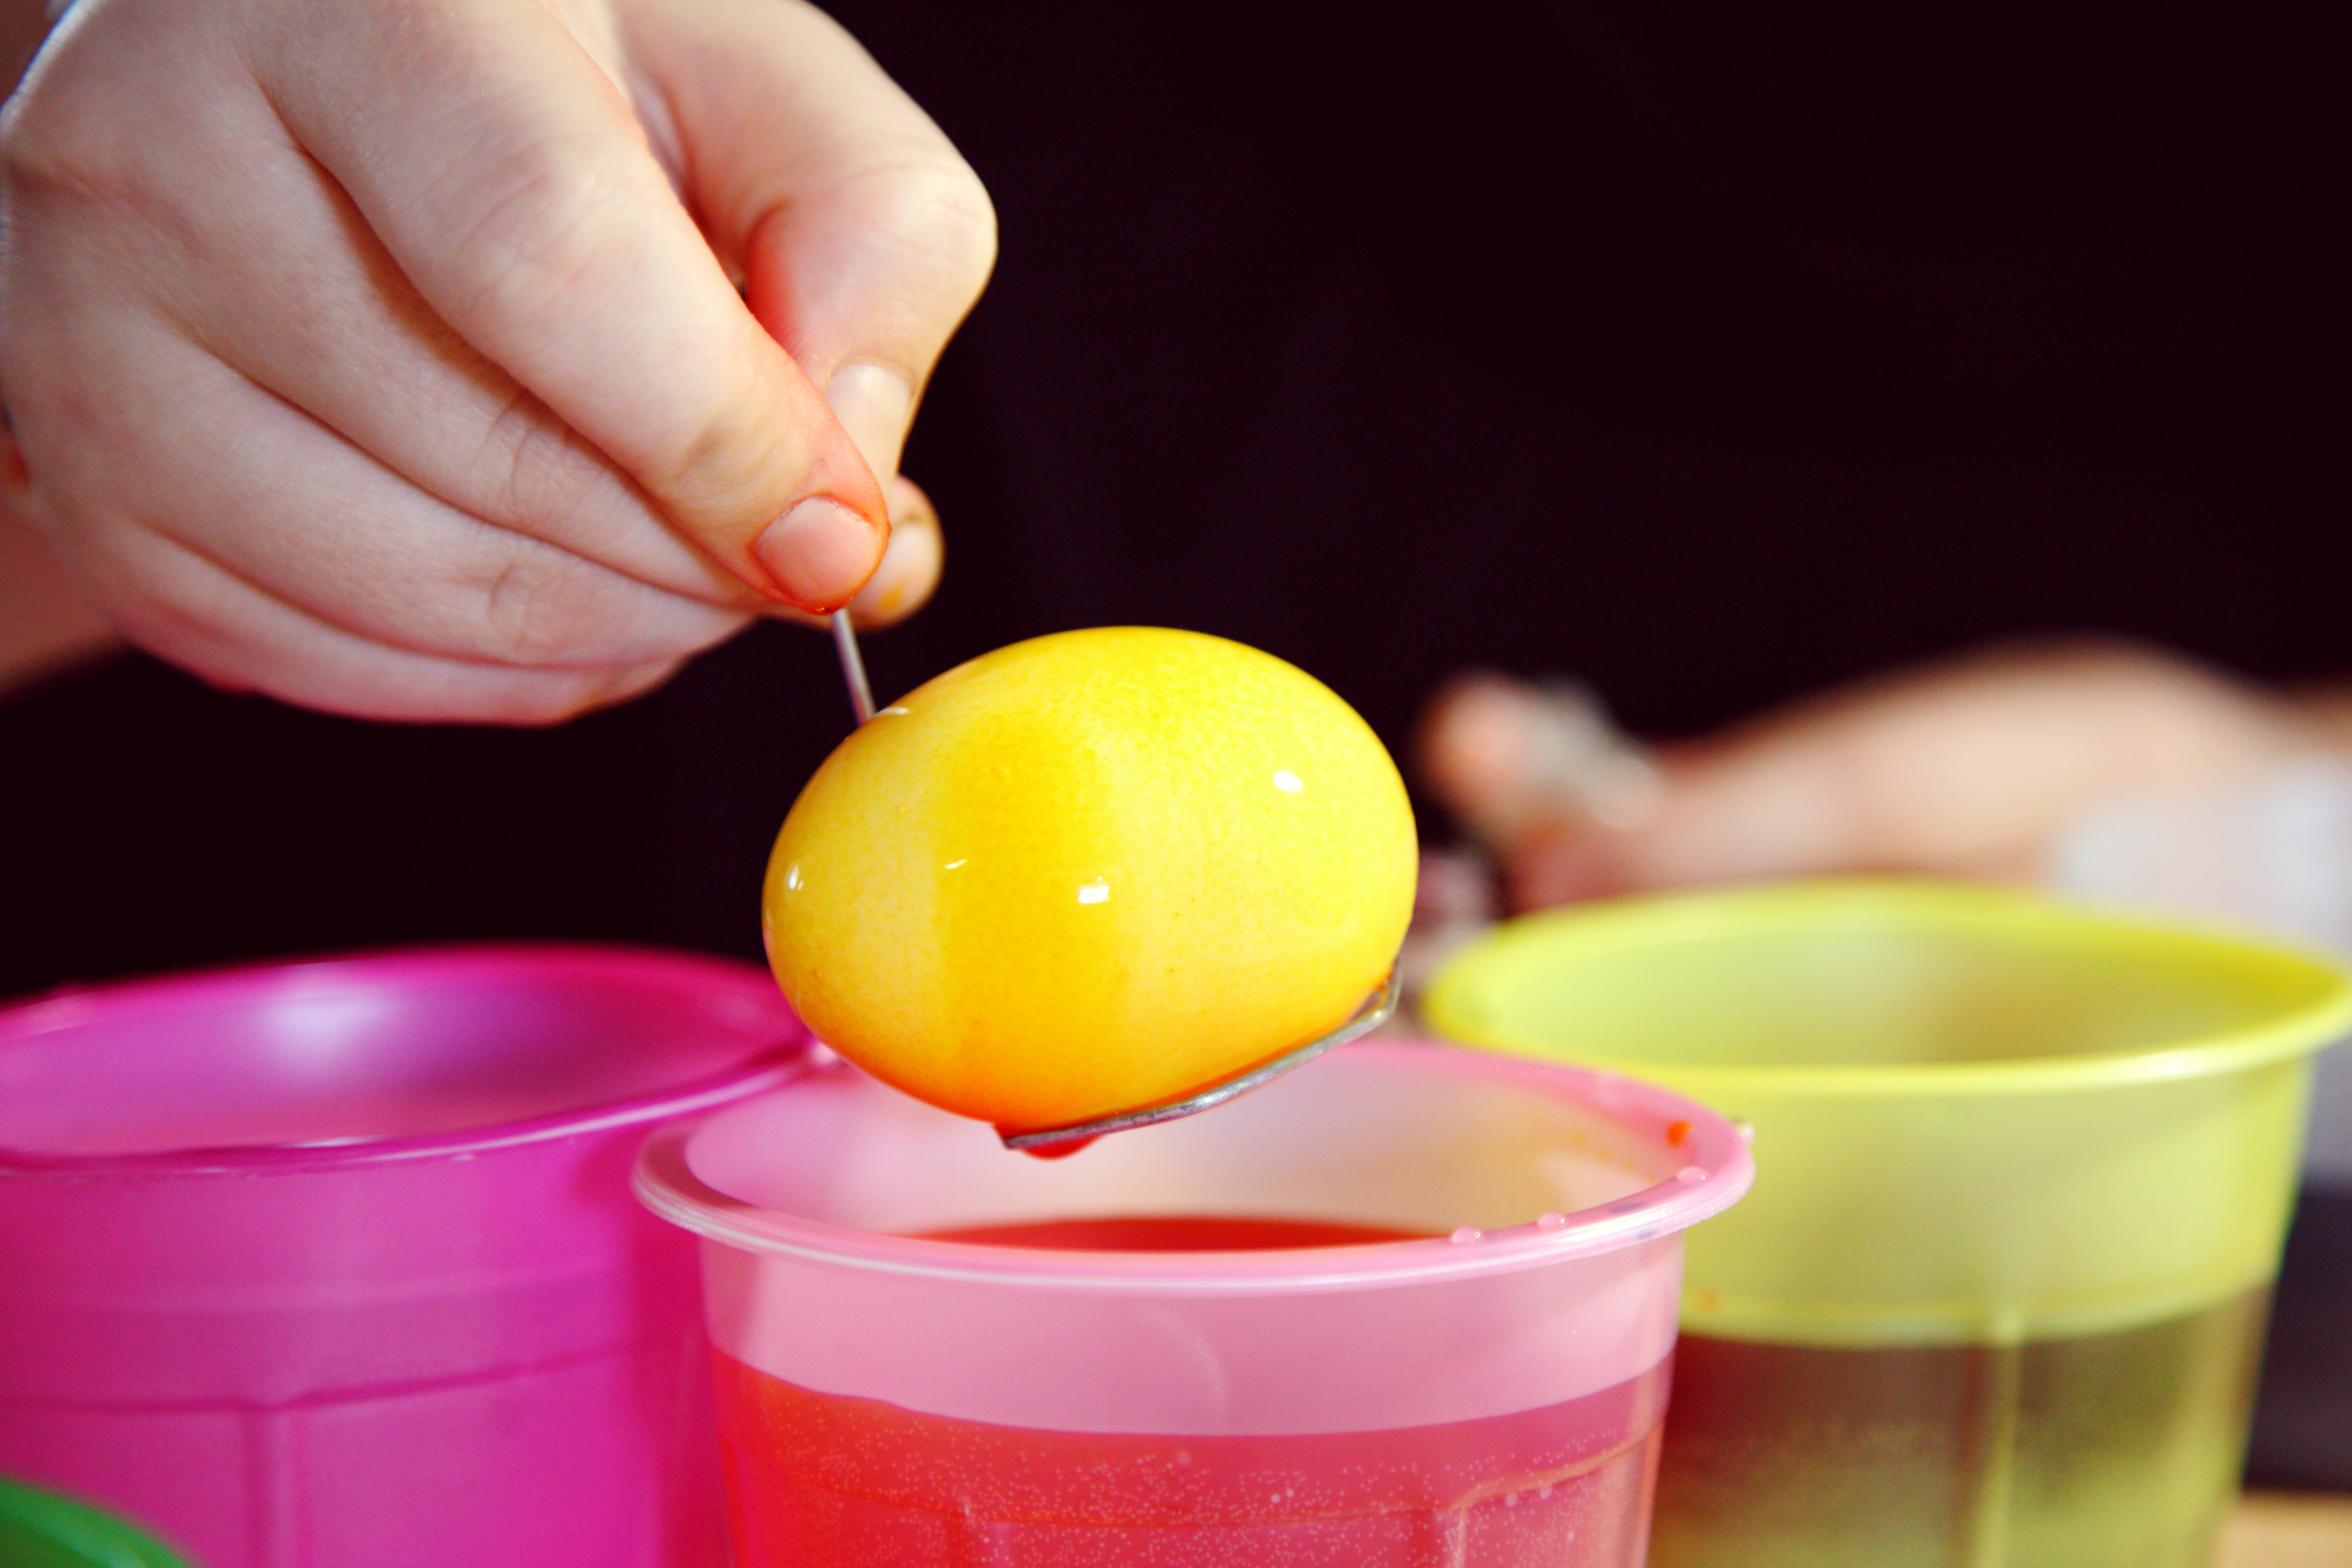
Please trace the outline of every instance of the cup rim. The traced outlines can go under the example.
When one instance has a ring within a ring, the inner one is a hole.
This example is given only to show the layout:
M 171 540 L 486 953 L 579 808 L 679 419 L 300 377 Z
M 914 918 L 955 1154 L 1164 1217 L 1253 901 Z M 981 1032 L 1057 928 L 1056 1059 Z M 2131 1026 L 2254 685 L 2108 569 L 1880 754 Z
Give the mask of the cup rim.
M 228 998 L 299 979 L 383 984 L 388 976 L 440 980 L 476 973 L 536 980 L 588 971 L 605 978 L 688 980 L 708 992 L 734 991 L 773 1009 L 791 1027 L 774 1045 L 720 1072 L 581 1107 L 471 1128 L 337 1142 L 205 1146 L 126 1152 L 58 1153 L 0 1144 L 0 1180 L 209 1177 L 361 1169 L 404 1162 L 466 1156 L 615 1130 L 707 1110 L 787 1080 L 798 1070 L 814 1040 L 759 967 L 719 956 L 632 944 L 548 942 L 433 943 L 224 965 L 164 975 L 59 988 L 0 1006 L 0 1052 L 19 1040 L 75 1025 L 95 1015 Z
M 1960 1097 L 2067 1092 L 2221 1076 L 2306 1055 L 2342 1038 L 2352 1026 L 2352 980 L 2338 964 L 2306 950 L 2221 924 L 1981 885 L 1927 879 L 1858 877 L 1619 899 L 1519 917 L 1479 937 L 1447 963 L 1422 998 L 1423 1014 L 1439 1037 L 1472 1047 L 1580 1063 L 1665 1080 L 1717 1103 L 1748 1095 L 1882 1098 Z M 1865 921 L 1894 930 L 2029 933 L 2055 948 L 2136 946 L 2153 953 L 2221 959 L 2305 993 L 2255 1022 L 2154 1046 L 2053 1056 L 1959 1062 L 1796 1064 L 1725 1063 L 1575 1050 L 1494 1022 L 1479 1001 L 1500 970 L 1536 951 L 1589 959 L 1606 952 L 1769 931 L 1821 929 Z
M 1547 1225 L 1539 1218 L 1459 1241 L 1446 1237 L 1283 1250 L 1193 1253 L 1060 1252 L 862 1231 L 761 1207 L 710 1187 L 688 1165 L 688 1145 L 712 1116 L 667 1125 L 654 1131 L 640 1150 L 632 1181 L 637 1198 L 656 1215 L 719 1246 L 809 1263 L 1007 1288 L 1124 1293 L 1234 1295 L 1407 1286 L 1536 1268 L 1626 1248 L 1679 1232 L 1736 1204 L 1754 1181 L 1746 1133 L 1730 1121 L 1672 1089 L 1578 1066 L 1457 1050 L 1441 1044 L 1384 1039 L 1342 1046 L 1300 1071 L 1345 1070 L 1349 1062 L 1427 1067 L 1541 1089 L 1607 1115 L 1689 1125 L 1682 1148 L 1690 1163 L 1658 1183 Z M 831 1052 L 819 1051 L 803 1070 L 829 1070 Z

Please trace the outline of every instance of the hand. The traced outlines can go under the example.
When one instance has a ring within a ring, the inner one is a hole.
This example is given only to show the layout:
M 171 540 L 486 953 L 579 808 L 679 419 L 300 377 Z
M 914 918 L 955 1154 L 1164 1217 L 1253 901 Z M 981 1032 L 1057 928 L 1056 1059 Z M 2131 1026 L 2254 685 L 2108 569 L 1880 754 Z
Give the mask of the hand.
M 941 134 L 839 27 L 797 0 L 83 0 L 58 27 L 0 125 L 8 246 L 0 266 L 0 387 L 21 453 L 13 499 L 131 638 L 216 682 L 349 713 L 395 719 L 548 721 L 646 689 L 760 612 L 811 617 L 853 598 L 869 622 L 908 614 L 929 594 L 940 557 L 928 503 L 894 472 L 920 387 L 992 263 L 993 219 L 983 189 Z
M 2022 880 L 2038 877 L 2050 842 L 2090 808 L 2126 793 L 2219 784 L 2332 746 L 2344 731 L 2323 703 L 2288 701 L 2158 651 L 2111 645 L 1998 649 L 1806 700 L 1718 737 L 1660 750 L 1611 797 L 1544 759 L 1592 757 L 1552 734 L 1562 721 L 1537 689 L 1487 676 L 1461 680 L 1432 705 L 1420 748 L 1425 772 L 1447 804 L 1496 851 L 1513 907 L 1535 908 L 1602 894 L 1748 879 L 1864 872 L 1908 872 Z

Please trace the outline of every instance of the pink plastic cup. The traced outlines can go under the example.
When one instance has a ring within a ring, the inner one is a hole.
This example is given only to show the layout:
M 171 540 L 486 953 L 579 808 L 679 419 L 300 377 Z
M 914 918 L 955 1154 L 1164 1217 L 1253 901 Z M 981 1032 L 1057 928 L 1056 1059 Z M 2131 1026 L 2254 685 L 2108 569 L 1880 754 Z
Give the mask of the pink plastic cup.
M 807 1037 L 763 972 L 716 960 L 611 949 L 487 949 L 418 952 L 254 968 L 51 995 L 0 1013 L 0 1472 L 72 1493 L 137 1521 L 210 1568 L 683 1568 L 723 1562 L 723 1531 L 691 1244 L 630 1202 L 627 1163 L 647 1126 L 785 1082 Z
M 1676 1321 L 1683 1228 L 1734 1203 L 1752 1179 L 1746 1143 L 1717 1115 L 1666 1091 L 1588 1071 L 1408 1044 L 1352 1047 L 1213 1113 L 1108 1138 L 1051 1163 L 1004 1152 L 989 1129 L 929 1109 L 821 1057 L 787 1088 L 654 1135 L 638 1162 L 637 1192 L 652 1209 L 702 1237 L 705 1297 L 739 1568 L 1639 1568 Z

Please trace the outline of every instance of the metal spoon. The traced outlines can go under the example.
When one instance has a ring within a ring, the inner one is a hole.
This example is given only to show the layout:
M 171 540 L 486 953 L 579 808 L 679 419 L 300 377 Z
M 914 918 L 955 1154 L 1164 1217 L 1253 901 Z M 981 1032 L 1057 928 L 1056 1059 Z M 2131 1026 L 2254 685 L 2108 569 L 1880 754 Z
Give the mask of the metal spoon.
M 1005 1148 L 1035 1152 L 1071 1143 L 1081 1143 L 1108 1133 L 1132 1129 L 1196 1114 L 1261 1087 L 1332 1048 L 1377 1029 L 1394 1014 L 1400 996 L 1400 980 L 1394 969 L 1349 1020 L 1329 1033 L 1231 1079 L 1177 1100 L 1054 1128 L 1016 1131 L 997 1129 Z
M 856 722 L 861 726 L 874 716 L 875 709 L 870 685 L 847 608 L 844 607 L 831 614 L 830 625 Z

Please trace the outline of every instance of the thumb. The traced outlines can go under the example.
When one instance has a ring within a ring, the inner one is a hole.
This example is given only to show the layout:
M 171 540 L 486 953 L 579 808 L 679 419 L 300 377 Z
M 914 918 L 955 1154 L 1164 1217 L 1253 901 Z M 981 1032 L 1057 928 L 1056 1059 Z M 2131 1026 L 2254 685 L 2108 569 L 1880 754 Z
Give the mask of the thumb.
M 943 134 L 838 25 L 798 0 L 715 0 L 670 11 L 636 47 L 673 112 L 695 203 L 717 247 L 742 266 L 751 309 L 822 391 L 879 479 L 894 475 L 915 406 L 941 351 L 982 289 L 995 258 L 995 216 L 982 184 Z

